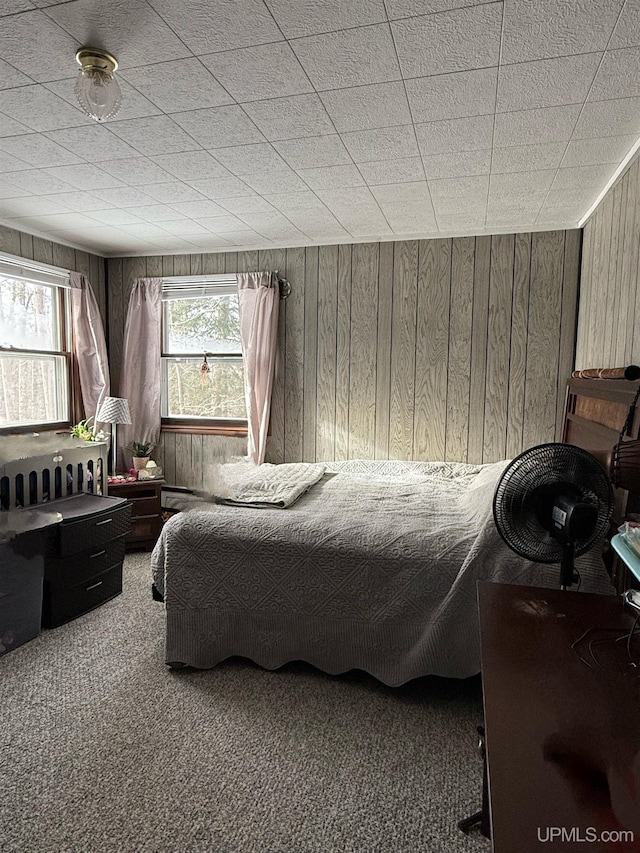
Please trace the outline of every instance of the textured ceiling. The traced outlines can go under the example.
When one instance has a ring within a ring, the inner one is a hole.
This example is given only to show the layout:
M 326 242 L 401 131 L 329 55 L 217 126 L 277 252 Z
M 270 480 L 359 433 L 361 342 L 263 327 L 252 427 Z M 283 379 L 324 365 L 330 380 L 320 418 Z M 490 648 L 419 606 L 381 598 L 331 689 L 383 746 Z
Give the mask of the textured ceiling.
M 640 135 L 640 0 L 145 0 L 0 0 L 0 222 L 15 228 L 105 255 L 180 253 L 576 227 Z M 117 56 L 124 105 L 117 117 L 101 125 L 87 118 L 75 104 L 76 50 L 83 45 L 101 46 Z

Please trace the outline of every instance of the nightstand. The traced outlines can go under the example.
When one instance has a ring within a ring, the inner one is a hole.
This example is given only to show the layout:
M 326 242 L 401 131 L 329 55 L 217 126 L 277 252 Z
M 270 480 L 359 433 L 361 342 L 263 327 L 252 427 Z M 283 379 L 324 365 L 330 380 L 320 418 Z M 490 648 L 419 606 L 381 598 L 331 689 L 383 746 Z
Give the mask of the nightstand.
M 132 504 L 131 530 L 125 539 L 125 545 L 127 550 L 142 548 L 148 551 L 152 550 L 156 542 L 162 527 L 161 502 L 161 490 L 164 483 L 163 478 L 153 480 L 141 480 L 108 485 L 108 495 L 116 497 L 126 498 Z

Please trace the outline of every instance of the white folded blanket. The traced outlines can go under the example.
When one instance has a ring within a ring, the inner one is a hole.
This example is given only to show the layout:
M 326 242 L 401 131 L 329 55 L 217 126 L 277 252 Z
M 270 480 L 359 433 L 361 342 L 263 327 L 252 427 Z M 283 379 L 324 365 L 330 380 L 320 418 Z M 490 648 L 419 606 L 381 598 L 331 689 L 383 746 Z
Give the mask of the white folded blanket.
M 322 463 L 286 463 L 277 465 L 266 463 L 258 465 L 247 462 L 222 464 L 215 466 L 213 473 L 214 477 L 213 499 L 218 503 L 262 508 L 267 507 L 288 508 L 305 492 L 322 478 L 326 468 Z

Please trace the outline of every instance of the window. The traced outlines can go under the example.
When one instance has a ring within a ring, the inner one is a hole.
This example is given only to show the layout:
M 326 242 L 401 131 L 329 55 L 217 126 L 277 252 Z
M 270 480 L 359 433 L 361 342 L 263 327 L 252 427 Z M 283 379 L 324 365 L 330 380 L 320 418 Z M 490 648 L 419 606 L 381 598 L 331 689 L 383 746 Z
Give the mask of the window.
M 0 429 L 40 428 L 68 424 L 70 419 L 70 309 L 68 272 L 10 256 L 0 255 Z
M 164 278 L 162 286 L 162 409 L 163 429 L 178 429 L 246 432 L 246 417 L 237 284 L 235 275 Z

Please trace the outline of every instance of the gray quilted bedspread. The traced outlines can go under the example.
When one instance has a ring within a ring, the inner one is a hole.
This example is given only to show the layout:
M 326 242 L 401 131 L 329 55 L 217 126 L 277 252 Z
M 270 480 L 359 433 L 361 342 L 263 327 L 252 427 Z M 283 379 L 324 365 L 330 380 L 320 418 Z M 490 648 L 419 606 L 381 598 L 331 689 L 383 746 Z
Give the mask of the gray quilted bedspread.
M 329 463 L 329 473 L 287 511 L 209 505 L 173 516 L 166 524 L 151 558 L 154 583 L 166 598 L 166 663 L 208 668 L 233 655 L 244 656 L 269 669 L 293 660 L 304 660 L 331 674 L 355 668 L 365 670 L 388 685 L 397 685 L 426 674 L 464 678 L 480 671 L 479 635 L 476 599 L 476 581 L 483 580 L 558 587 L 560 568 L 527 562 L 506 548 L 494 526 L 491 507 L 494 488 L 506 462 L 483 466 L 437 463 Z M 583 591 L 612 592 L 601 560 L 592 554 L 578 559 Z

